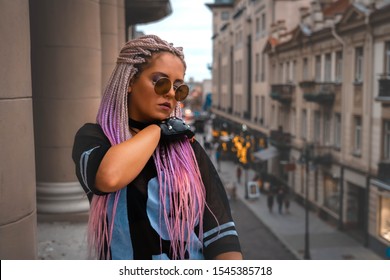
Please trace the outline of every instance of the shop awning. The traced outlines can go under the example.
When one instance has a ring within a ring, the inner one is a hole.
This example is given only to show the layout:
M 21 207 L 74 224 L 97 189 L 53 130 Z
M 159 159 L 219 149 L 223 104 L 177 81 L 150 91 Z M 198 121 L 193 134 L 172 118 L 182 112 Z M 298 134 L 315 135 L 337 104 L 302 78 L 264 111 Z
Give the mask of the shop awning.
M 276 157 L 278 154 L 278 149 L 272 146 L 270 146 L 266 149 L 260 150 L 256 152 L 253 154 L 255 158 L 259 159 L 263 161 L 265 161 L 272 158 Z

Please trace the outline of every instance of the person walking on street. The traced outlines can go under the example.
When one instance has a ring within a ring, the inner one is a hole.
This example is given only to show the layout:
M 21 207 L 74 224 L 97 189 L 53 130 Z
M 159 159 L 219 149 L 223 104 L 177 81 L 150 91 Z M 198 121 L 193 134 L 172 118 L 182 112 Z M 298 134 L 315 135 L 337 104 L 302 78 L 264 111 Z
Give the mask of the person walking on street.
M 221 166 L 220 162 L 221 152 L 219 146 L 218 146 L 217 150 L 216 148 L 215 157 L 217 165 L 217 171 L 220 172 L 221 172 Z
M 274 198 L 273 185 L 269 182 L 266 183 L 266 189 L 265 187 L 267 194 L 267 206 L 268 208 L 270 213 L 272 213 L 273 209 L 274 202 Z
M 288 189 L 289 188 L 285 188 L 284 201 L 285 212 L 288 213 L 290 213 L 289 209 L 290 205 L 290 193 Z
M 238 165 L 236 169 L 236 175 L 237 181 L 240 185 L 241 184 L 241 180 L 242 170 L 240 166 Z
M 279 187 L 277 191 L 276 199 L 277 201 L 278 206 L 278 210 L 279 214 L 282 214 L 283 212 L 284 196 L 284 191 L 283 187 Z

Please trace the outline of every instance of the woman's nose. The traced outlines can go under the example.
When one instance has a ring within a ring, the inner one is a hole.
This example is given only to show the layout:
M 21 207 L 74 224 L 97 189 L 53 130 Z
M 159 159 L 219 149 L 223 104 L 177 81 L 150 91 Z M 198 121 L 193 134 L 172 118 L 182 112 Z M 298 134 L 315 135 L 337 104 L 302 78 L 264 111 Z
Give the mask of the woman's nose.
M 166 96 L 168 96 L 172 98 L 175 98 L 175 90 L 173 84 L 172 84 L 169 91 L 166 93 Z

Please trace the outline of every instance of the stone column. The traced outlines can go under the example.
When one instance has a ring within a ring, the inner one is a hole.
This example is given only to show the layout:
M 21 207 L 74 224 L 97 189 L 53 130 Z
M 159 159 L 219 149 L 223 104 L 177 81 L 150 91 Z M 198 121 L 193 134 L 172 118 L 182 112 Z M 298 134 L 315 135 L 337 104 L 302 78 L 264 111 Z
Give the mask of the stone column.
M 102 55 L 102 90 L 104 90 L 115 66 L 117 55 L 118 57 L 118 11 L 117 0 L 101 0 L 100 10 L 101 26 Z
M 124 45 L 126 41 L 127 35 L 127 29 L 125 25 L 125 0 L 117 0 L 118 4 L 117 6 L 118 8 L 118 53 Z
M 0 0 L 0 36 L 1 40 L 0 55 L 0 129 L 1 133 L 0 140 L 0 259 L 36 259 L 37 254 L 36 221 L 36 196 L 34 152 L 33 114 L 32 107 L 31 84 L 30 45 L 29 14 L 29 2 L 24 0 L 16 0 L 12 1 Z
M 73 215 L 87 212 L 89 208 L 88 201 L 75 176 L 75 167 L 71 157 L 72 148 L 75 134 L 78 128 L 86 122 L 95 122 L 101 94 L 101 42 L 100 19 L 100 4 L 98 0 L 53 0 L 49 1 L 41 0 L 30 1 L 32 52 L 32 66 L 35 138 L 37 179 L 37 210 L 41 218 L 46 216 L 42 214 L 65 214 L 54 216 L 57 220 L 64 216 L 66 220 Z

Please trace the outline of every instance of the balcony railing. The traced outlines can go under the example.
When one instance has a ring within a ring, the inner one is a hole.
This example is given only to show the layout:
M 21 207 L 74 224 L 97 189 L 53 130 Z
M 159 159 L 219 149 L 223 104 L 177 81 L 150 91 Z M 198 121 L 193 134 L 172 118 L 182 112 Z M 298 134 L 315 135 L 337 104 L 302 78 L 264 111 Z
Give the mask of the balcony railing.
M 331 151 L 332 147 L 328 146 L 314 146 L 313 157 L 313 162 L 318 165 L 321 165 L 328 166 L 332 164 L 333 159 Z
M 169 0 L 124 0 L 125 9 L 126 25 L 133 25 L 142 23 L 146 23 L 159 20 L 163 18 L 172 13 L 171 5 Z
M 302 89 L 310 89 L 314 88 L 314 87 L 316 83 L 315 81 L 311 80 L 304 80 L 300 82 L 299 85 Z
M 272 145 L 280 149 L 289 148 L 291 147 L 291 135 L 290 133 L 286 133 L 280 130 L 271 130 L 270 133 L 270 139 L 271 145 Z
M 315 85 L 310 88 L 307 88 L 307 90 L 304 90 L 304 97 L 306 101 L 311 102 L 315 102 L 319 104 L 328 105 L 333 104 L 333 103 L 335 99 L 335 84 L 330 82 L 316 82 Z
M 274 84 L 272 85 L 271 86 L 271 90 L 270 97 L 275 100 L 283 104 L 287 104 L 291 103 L 295 89 L 295 85 L 291 84 Z
M 378 95 L 376 99 L 377 101 L 386 102 L 390 102 L 390 74 L 382 74 L 379 80 L 378 79 L 379 85 L 379 90 Z
M 250 120 L 251 118 L 251 114 L 248 112 L 244 112 L 243 117 L 245 118 L 243 119 Z
M 390 161 L 381 161 L 383 162 L 379 162 L 378 167 L 378 179 L 387 183 L 390 183 L 390 171 L 389 173 L 390 167 Z

